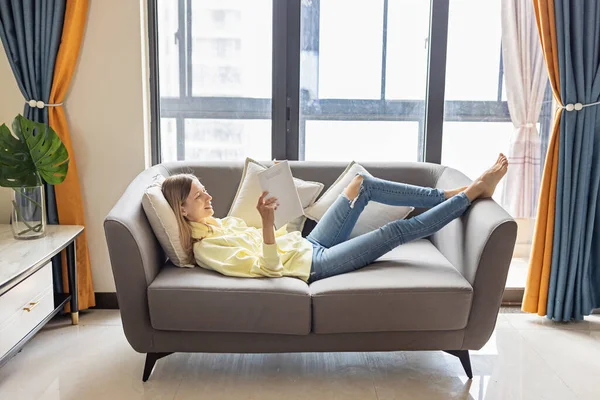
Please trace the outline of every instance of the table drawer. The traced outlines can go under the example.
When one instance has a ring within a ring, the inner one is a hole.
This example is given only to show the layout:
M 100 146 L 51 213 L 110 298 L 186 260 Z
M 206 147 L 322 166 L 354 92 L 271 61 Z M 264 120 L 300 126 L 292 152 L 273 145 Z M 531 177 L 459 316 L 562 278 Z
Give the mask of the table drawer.
M 54 310 L 54 296 L 52 287 L 51 286 L 34 298 L 26 302 L 21 306 L 21 310 L 14 314 L 6 321 L 0 325 L 0 357 L 5 354 L 23 338 L 45 318 Z M 29 308 L 28 312 L 25 308 Z
M 0 327 L 16 313 L 18 313 L 33 299 L 39 296 L 49 288 L 52 289 L 52 264 L 49 262 L 33 274 L 17 285 L 0 297 Z

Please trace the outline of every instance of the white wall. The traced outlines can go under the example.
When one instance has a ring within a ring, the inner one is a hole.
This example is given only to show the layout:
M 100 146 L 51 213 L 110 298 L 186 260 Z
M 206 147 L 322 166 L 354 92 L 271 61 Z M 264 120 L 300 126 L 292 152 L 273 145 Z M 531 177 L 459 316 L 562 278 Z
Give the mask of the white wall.
M 103 219 L 134 177 L 146 167 L 148 159 L 146 79 L 147 63 L 145 59 L 146 37 L 144 8 L 146 1 L 103 0 L 90 2 L 89 14 L 78 65 L 65 104 L 83 195 L 95 292 L 115 292 L 103 228 Z M 7 121 L 23 108 L 23 101 L 17 89 L 3 50 L 0 55 L 0 121 Z M 0 191 L 0 221 L 7 220 L 10 209 L 7 203 L 7 191 Z

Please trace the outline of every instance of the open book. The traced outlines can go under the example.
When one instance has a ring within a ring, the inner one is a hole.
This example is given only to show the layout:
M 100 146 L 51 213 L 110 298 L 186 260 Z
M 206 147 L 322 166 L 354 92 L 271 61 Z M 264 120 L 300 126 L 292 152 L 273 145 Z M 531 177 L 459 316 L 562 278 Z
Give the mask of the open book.
M 280 205 L 275 212 L 275 228 L 279 229 L 290 221 L 303 215 L 303 209 L 301 203 L 293 178 L 289 165 L 287 161 L 282 161 L 257 174 L 262 190 L 270 192 L 265 199 L 276 197 Z

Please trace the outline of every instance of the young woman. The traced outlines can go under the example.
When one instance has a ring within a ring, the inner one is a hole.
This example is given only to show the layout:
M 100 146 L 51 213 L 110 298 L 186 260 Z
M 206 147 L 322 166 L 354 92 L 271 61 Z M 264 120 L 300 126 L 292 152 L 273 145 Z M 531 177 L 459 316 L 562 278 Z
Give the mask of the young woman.
M 469 186 L 448 190 L 421 187 L 384 180 L 368 175 L 358 174 L 328 210 L 307 238 L 303 238 L 300 232 L 287 233 L 285 227 L 274 231 L 274 213 L 278 205 L 277 198 L 266 199 L 267 193 L 262 193 L 256 207 L 262 218 L 262 230 L 247 226 L 243 220 L 233 217 L 213 218 L 212 198 L 195 175 L 181 174 L 169 177 L 162 183 L 162 191 L 177 217 L 183 247 L 199 266 L 220 272 L 225 275 L 239 277 L 275 277 L 290 276 L 299 278 L 309 283 L 362 268 L 399 245 L 433 234 L 454 219 L 462 215 L 476 198 L 492 196 L 498 183 L 506 174 L 508 162 L 504 155 L 500 154 L 495 164 Z M 392 221 L 379 229 L 354 238 L 348 238 L 359 216 L 369 201 L 398 206 L 407 206 L 431 208 L 427 211 L 410 219 Z

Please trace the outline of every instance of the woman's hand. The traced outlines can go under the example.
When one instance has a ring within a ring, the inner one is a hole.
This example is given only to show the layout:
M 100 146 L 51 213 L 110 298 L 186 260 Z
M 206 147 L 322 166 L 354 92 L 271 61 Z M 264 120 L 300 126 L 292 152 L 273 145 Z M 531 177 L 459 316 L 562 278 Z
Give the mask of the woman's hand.
M 267 196 L 268 192 L 264 191 L 260 196 L 256 207 L 263 221 L 263 226 L 270 225 L 271 227 L 274 223 L 274 212 L 279 205 L 277 198 L 273 197 L 269 199 L 265 200 L 266 195 Z

